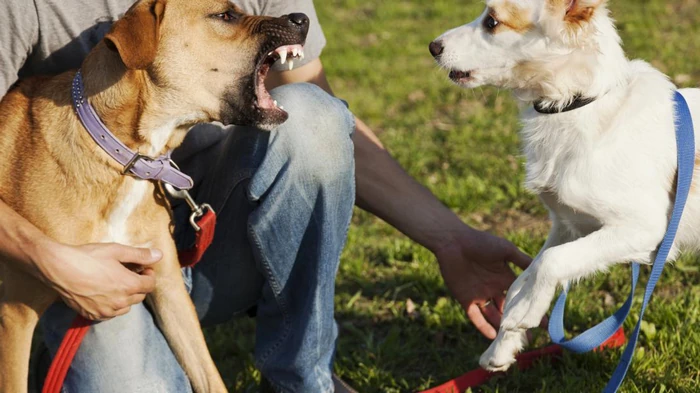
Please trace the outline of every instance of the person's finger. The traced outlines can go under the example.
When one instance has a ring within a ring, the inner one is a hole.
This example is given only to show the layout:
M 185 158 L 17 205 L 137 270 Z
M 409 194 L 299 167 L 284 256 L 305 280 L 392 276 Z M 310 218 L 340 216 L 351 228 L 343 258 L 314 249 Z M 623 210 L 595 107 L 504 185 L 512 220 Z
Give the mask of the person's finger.
M 492 300 L 500 314 L 503 314 L 505 306 L 506 296 L 504 295 L 495 296 Z
M 91 321 L 100 322 L 109 320 L 113 317 L 114 311 L 112 310 L 108 311 L 105 309 L 101 309 L 103 310 L 98 310 L 94 312 L 90 312 L 86 310 L 81 310 L 80 314 L 85 318 Z
M 494 300 L 498 309 L 502 313 L 506 297 L 508 292 L 515 281 L 517 277 L 514 271 L 506 264 L 505 264 L 503 273 L 498 276 L 493 286 L 493 290 L 490 295 L 492 300 Z
M 516 280 L 517 276 L 513 270 L 508 265 L 504 263 L 504 274 L 502 274 L 498 277 L 497 284 L 498 288 L 502 291 L 507 291 L 513 283 Z M 496 288 L 493 289 L 496 290 Z
M 127 246 L 115 243 L 115 244 L 110 245 L 110 251 L 120 262 L 141 265 L 150 265 L 160 261 L 163 255 L 161 251 L 157 249 L 139 248 Z
M 79 313 L 82 317 L 90 321 L 99 321 L 100 319 L 98 316 L 88 312 L 84 310 L 80 310 Z
M 147 269 L 140 274 L 133 273 L 131 279 L 128 284 L 128 291 L 130 295 L 139 294 L 147 294 L 152 292 L 155 288 L 156 282 L 155 277 L 155 273 L 151 269 Z
M 511 251 L 507 257 L 507 260 L 513 262 L 517 266 L 524 270 L 529 266 L 532 261 L 532 258 L 526 254 L 520 251 L 517 247 L 513 246 Z
M 491 302 L 484 306 L 480 307 L 483 315 L 488 322 L 495 330 L 500 326 L 502 315 L 499 311 L 495 303 Z
M 128 297 L 127 298 L 127 302 L 129 306 L 133 306 L 134 305 L 139 304 L 145 300 L 146 294 L 144 294 L 138 293 L 140 294 L 135 294 Z
M 492 340 L 496 338 L 496 331 L 492 325 L 487 322 L 482 313 L 480 307 L 475 303 L 473 303 L 468 306 L 467 310 L 467 314 L 469 318 L 475 326 L 479 332 L 480 332 L 486 337 Z
M 129 306 L 115 311 L 112 318 L 115 317 L 117 317 L 125 314 L 129 312 L 131 308 L 131 306 Z

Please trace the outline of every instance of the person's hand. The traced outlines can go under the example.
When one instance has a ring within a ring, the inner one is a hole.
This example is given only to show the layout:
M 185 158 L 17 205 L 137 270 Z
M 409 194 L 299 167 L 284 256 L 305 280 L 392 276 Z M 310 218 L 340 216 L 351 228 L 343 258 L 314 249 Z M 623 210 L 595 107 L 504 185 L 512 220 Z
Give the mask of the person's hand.
M 525 270 L 532 260 L 507 240 L 465 226 L 455 233 L 453 240 L 435 251 L 445 283 L 453 295 L 466 311 L 468 317 L 480 332 L 489 339 L 495 339 L 501 319 L 507 290 L 515 279 L 515 275 L 506 262 L 511 262 Z
M 142 302 L 147 294 L 155 288 L 154 272 L 149 267 L 158 262 L 162 257 L 162 252 L 154 249 L 137 248 L 116 244 L 92 244 L 75 246 L 53 243 L 40 254 L 39 260 L 35 261 L 44 281 L 59 293 L 65 303 L 84 317 L 91 320 L 105 320 L 127 313 L 132 305 Z

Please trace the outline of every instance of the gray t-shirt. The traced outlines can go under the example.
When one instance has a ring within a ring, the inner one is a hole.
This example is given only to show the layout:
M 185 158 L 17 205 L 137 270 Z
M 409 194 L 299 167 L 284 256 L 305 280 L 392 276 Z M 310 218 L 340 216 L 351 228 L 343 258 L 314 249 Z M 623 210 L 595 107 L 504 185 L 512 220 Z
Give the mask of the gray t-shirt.
M 0 0 L 0 98 L 2 98 L 17 79 L 34 75 L 46 75 L 57 74 L 70 69 L 79 67 L 89 50 L 100 41 L 108 31 L 113 21 L 119 18 L 136 0 Z M 295 12 L 304 12 L 310 17 L 311 25 L 305 47 L 305 58 L 302 62 L 294 61 L 298 65 L 303 65 L 319 57 L 325 44 L 325 39 L 314 8 L 312 0 L 232 0 L 249 14 L 279 16 Z

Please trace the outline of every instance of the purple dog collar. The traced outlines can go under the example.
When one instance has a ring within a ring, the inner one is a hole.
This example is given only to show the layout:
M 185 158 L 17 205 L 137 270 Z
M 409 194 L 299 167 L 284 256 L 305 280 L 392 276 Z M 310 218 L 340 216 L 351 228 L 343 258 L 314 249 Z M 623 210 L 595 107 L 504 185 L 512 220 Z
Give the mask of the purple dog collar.
M 72 86 L 72 99 L 73 107 L 81 122 L 92 138 L 107 154 L 124 167 L 122 174 L 129 174 L 144 180 L 155 180 L 164 182 L 180 189 L 188 190 L 192 188 L 193 182 L 191 178 L 174 167 L 171 163 L 170 152 L 155 158 L 151 158 L 132 151 L 112 134 L 100 119 L 84 95 L 84 86 L 80 69 L 75 75 Z

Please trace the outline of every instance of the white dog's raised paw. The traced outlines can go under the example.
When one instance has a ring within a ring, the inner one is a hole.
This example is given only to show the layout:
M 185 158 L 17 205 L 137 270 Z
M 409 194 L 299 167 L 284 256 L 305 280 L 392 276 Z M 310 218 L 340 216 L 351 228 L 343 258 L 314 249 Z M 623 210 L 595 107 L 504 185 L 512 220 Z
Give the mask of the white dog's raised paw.
M 486 370 L 490 372 L 506 372 L 515 361 L 515 357 L 507 363 L 502 364 L 498 364 L 499 360 L 493 359 L 484 359 L 483 355 L 480 360 L 480 366 Z
M 527 339 L 525 331 L 500 331 L 497 337 L 482 355 L 479 362 L 481 367 L 492 372 L 499 372 L 506 371 L 516 360 L 516 356 L 527 344 Z

